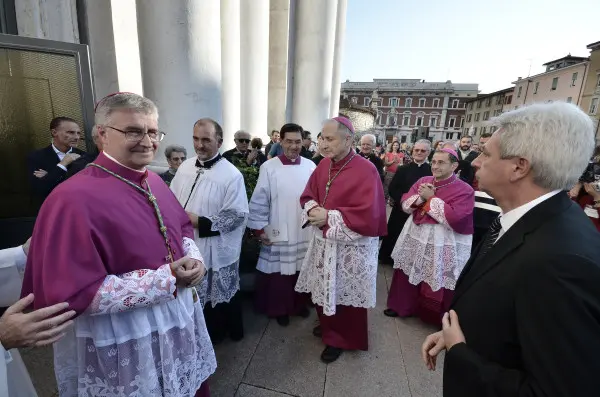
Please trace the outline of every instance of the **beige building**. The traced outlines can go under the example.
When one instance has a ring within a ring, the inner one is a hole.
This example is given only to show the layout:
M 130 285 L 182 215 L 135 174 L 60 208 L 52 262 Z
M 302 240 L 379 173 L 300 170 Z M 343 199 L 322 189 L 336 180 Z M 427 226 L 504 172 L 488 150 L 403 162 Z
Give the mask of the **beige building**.
M 563 101 L 578 104 L 582 91 L 583 83 L 587 70 L 589 62 L 587 57 L 576 57 L 569 55 L 568 56 L 546 63 L 546 71 L 540 74 L 524 78 L 519 77 L 515 82 L 513 104 L 513 110 L 523 105 L 534 103 L 556 101 Z M 506 108 L 503 110 L 510 110 Z
M 600 41 L 587 45 L 587 47 L 591 52 L 586 76 L 583 87 L 581 98 L 579 104 L 582 110 L 589 114 L 596 122 L 596 138 L 599 143 L 600 141 L 600 133 L 599 129 L 600 121 L 600 50 Z
M 481 94 L 474 98 L 466 101 L 466 121 L 463 128 L 463 135 L 471 135 L 474 141 L 478 142 L 480 135 L 486 132 L 493 132 L 492 127 L 486 125 L 489 119 L 502 113 L 503 111 L 513 109 L 513 92 L 514 88 L 510 87 L 502 90 L 487 94 Z

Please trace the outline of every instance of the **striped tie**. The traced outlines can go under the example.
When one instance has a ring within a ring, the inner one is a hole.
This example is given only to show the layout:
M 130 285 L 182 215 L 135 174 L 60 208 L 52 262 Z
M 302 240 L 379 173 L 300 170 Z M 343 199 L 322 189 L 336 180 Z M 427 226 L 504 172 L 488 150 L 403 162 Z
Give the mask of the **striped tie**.
M 480 250 L 478 254 L 478 259 L 482 258 L 490 249 L 494 244 L 498 238 L 499 235 L 502 228 L 501 221 L 500 223 L 501 216 L 494 219 L 483 242 Z

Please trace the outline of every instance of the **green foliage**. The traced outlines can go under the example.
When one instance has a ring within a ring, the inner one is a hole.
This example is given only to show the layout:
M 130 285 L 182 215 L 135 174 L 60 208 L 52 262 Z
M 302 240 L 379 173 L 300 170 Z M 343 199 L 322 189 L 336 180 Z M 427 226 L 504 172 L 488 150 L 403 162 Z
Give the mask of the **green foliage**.
M 258 180 L 259 168 L 254 166 L 248 166 L 245 160 L 237 157 L 233 157 L 232 160 L 233 165 L 242 173 L 244 180 L 248 200 L 249 202 Z

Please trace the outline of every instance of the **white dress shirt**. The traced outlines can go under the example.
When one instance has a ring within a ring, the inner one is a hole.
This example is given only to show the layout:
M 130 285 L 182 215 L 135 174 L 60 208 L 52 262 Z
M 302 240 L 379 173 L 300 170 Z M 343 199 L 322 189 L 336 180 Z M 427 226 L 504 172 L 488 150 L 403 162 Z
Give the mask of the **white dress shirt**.
M 528 212 L 533 208 L 557 194 L 561 192 L 561 190 L 554 190 L 539 197 L 504 214 L 500 213 L 500 222 L 502 226 L 497 241 L 521 218 Z

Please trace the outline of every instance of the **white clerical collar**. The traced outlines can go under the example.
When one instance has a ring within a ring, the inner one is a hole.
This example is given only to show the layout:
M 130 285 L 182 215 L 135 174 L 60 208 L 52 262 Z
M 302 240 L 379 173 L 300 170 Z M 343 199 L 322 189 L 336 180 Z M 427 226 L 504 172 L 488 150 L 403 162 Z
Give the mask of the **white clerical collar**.
M 422 161 L 424 162 L 419 163 L 415 162 L 415 164 L 419 167 L 420 167 L 426 163 L 427 163 L 427 160 Z
M 197 159 L 198 163 L 202 165 L 203 167 L 204 165 L 204 164 L 209 162 L 213 160 L 218 157 L 220 153 L 218 151 L 217 154 L 210 159 L 208 160 L 203 161 L 198 158 Z
M 539 197 L 506 213 L 500 213 L 500 220 L 502 227 L 502 234 L 506 233 L 513 225 L 529 211 L 535 207 L 545 201 L 557 194 L 561 192 L 561 190 L 554 190 Z
M 72 147 L 70 147 L 68 151 L 63 153 L 63 152 L 58 149 L 54 144 L 55 143 L 52 143 L 52 147 L 56 154 L 68 154 L 72 152 Z
M 146 168 L 144 166 L 143 170 L 137 170 L 126 166 L 122 164 L 114 158 L 104 151 L 103 152 L 104 154 L 107 158 L 123 167 L 136 172 L 140 173 L 144 173 L 146 172 Z

